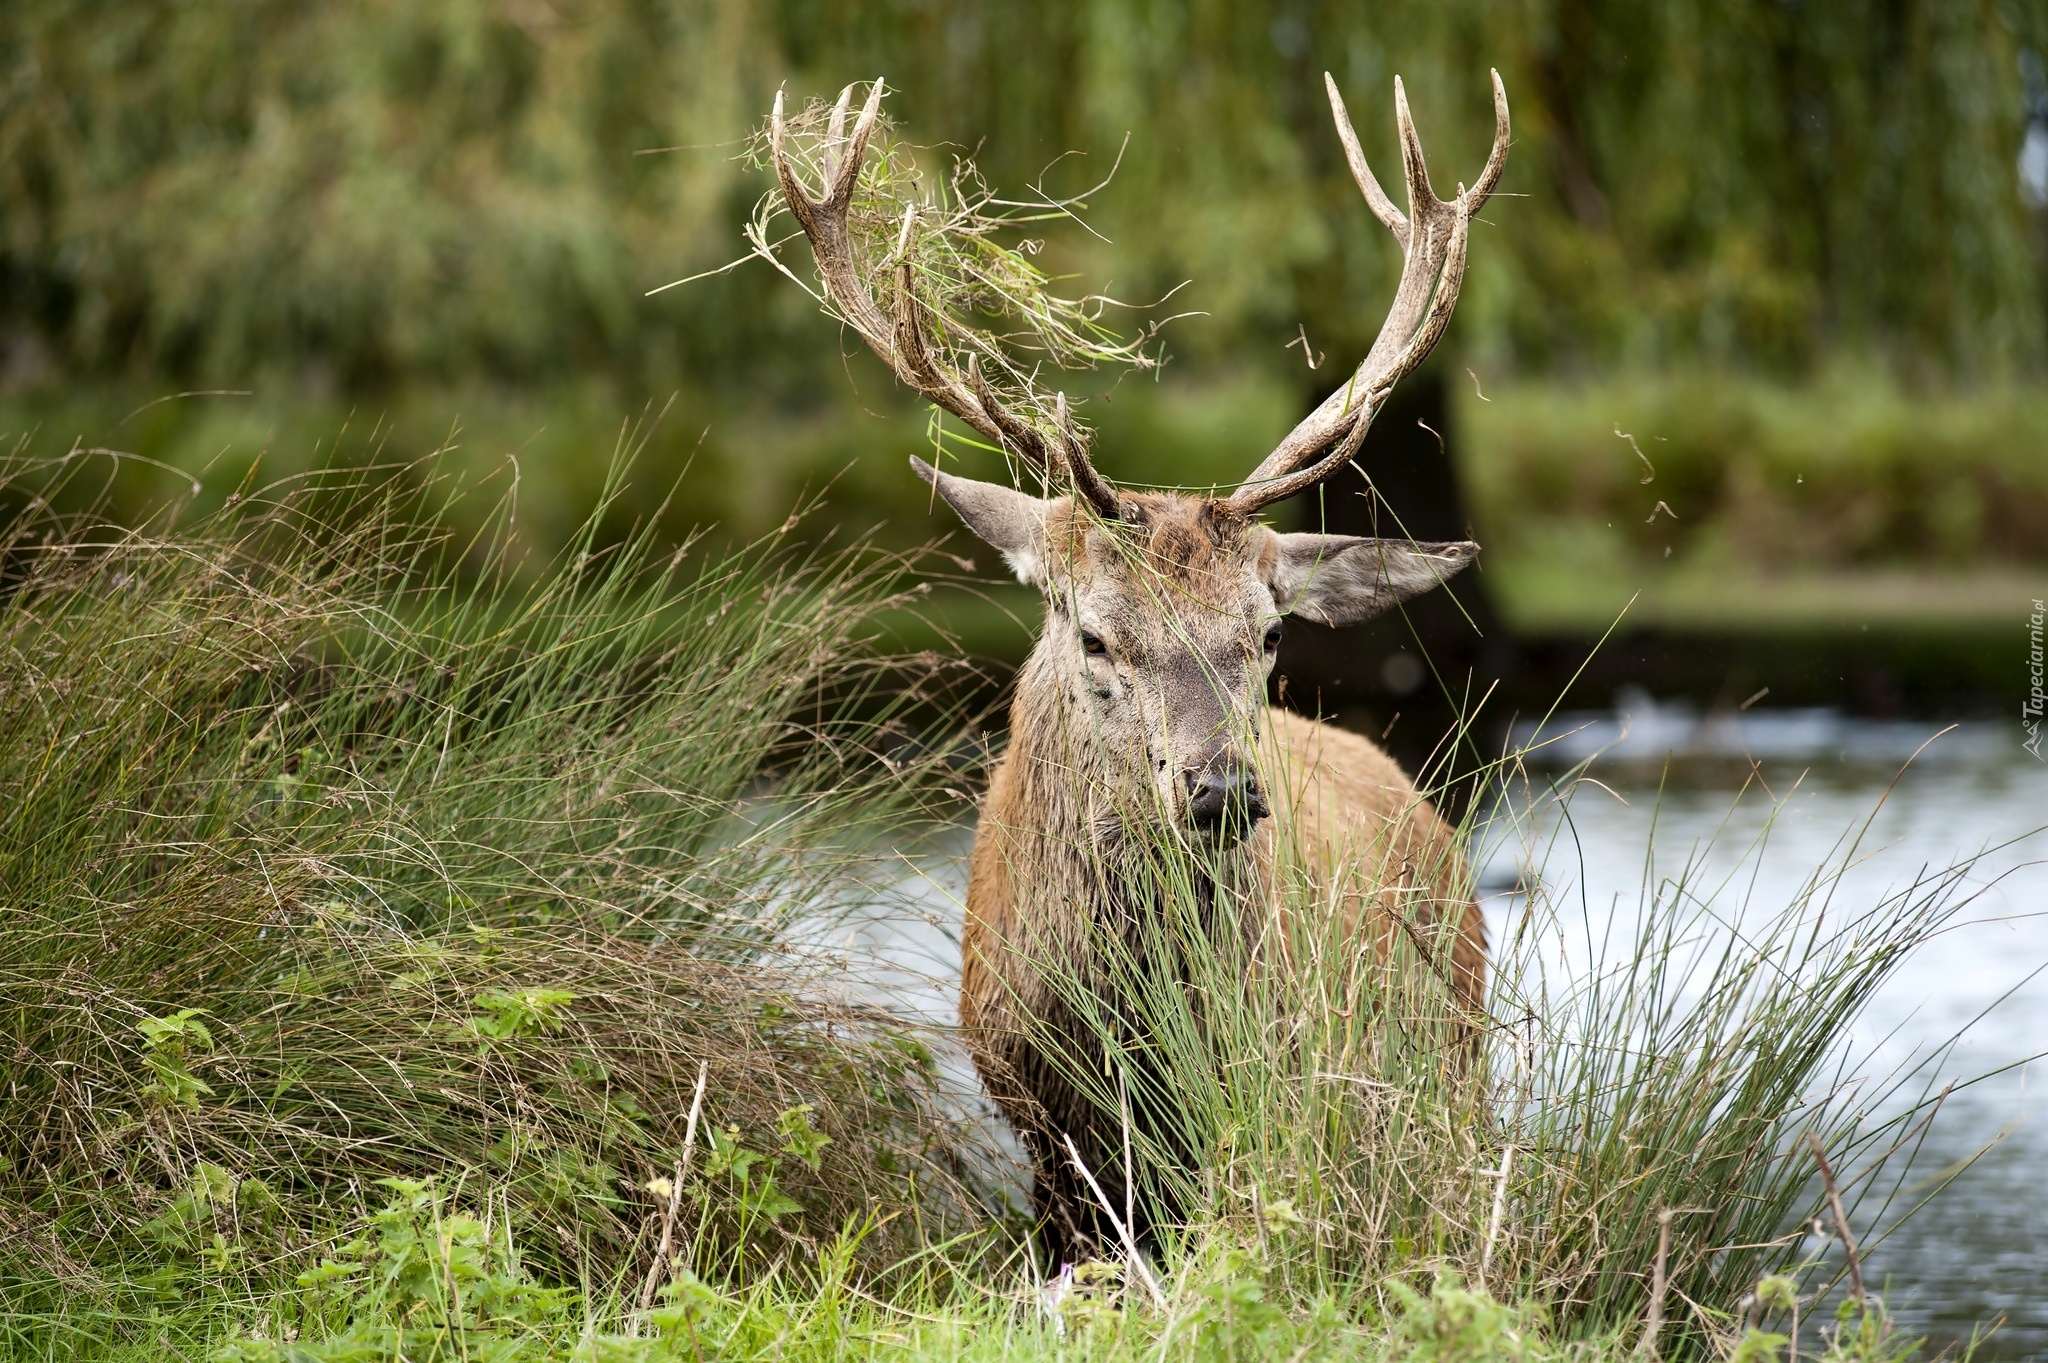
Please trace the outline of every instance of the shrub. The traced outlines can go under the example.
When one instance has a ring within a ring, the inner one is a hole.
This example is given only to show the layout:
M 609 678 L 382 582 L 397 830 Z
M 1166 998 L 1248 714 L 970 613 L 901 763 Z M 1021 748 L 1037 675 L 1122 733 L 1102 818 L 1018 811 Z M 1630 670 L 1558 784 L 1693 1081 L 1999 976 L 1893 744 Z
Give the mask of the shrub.
M 1519 570 L 1535 556 L 1562 553 L 1584 570 L 1621 563 L 1661 567 L 1667 545 L 1675 564 L 1760 572 L 1915 564 L 2042 563 L 2040 526 L 2048 515 L 2048 471 L 2038 453 L 2048 443 L 2039 391 L 2024 386 L 1916 393 L 1873 373 L 1840 372 L 1800 389 L 1726 375 L 1632 376 L 1599 385 L 1511 384 L 1460 402 L 1477 520 L 1488 548 Z

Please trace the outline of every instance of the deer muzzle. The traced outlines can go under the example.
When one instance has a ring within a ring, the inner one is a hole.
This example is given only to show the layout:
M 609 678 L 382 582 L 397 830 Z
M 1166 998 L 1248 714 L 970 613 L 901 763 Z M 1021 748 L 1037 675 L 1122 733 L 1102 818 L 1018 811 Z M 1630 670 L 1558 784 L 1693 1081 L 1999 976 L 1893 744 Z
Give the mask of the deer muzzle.
M 1249 834 L 1258 821 L 1271 813 L 1255 770 L 1235 757 L 1223 756 L 1183 773 L 1188 795 L 1186 810 L 1190 829 L 1202 837 L 1224 843 L 1233 842 Z

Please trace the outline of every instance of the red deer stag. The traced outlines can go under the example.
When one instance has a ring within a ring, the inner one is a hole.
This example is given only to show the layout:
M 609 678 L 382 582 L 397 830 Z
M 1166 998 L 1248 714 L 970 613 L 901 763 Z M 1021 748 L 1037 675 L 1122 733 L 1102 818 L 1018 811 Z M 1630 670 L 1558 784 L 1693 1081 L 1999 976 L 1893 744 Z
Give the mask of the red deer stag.
M 1337 927 L 1386 953 L 1398 920 L 1440 928 L 1452 949 L 1429 957 L 1465 1015 L 1477 1017 L 1486 992 L 1483 928 L 1452 833 L 1395 763 L 1370 741 L 1266 705 L 1284 616 L 1343 626 L 1368 620 L 1467 566 L 1478 546 L 1273 531 L 1258 519 L 1261 509 L 1318 485 L 1350 461 L 1394 384 L 1423 360 L 1444 332 L 1461 288 L 1471 220 L 1500 181 L 1510 137 L 1506 96 L 1494 73 L 1495 141 L 1476 183 L 1447 202 L 1434 194 L 1400 82 L 1394 88 L 1409 212 L 1396 208 L 1370 171 L 1333 80 L 1325 76 L 1337 132 L 1366 205 L 1400 243 L 1405 262 L 1391 308 L 1366 359 L 1226 497 L 1120 491 L 1095 469 L 1063 396 L 1002 399 L 972 360 L 958 367 L 930 339 L 941 321 L 913 295 L 910 263 L 863 265 L 847 221 L 881 103 L 878 81 L 849 133 L 851 86 L 833 111 L 817 162 L 818 195 L 800 183 L 779 95 L 769 135 L 782 197 L 811 244 L 830 311 L 857 332 L 908 386 L 1043 478 L 1054 497 L 948 475 L 913 457 L 913 468 L 1045 603 L 1045 626 L 1017 680 L 1009 743 L 981 808 L 966 909 L 961 1015 L 979 1071 L 1034 1160 L 1041 1246 L 1052 1265 L 1116 1249 L 1076 1160 L 1099 1174 L 1109 1203 L 1124 1201 L 1118 1115 L 1087 1100 L 1033 1038 L 1054 1034 L 1087 1046 L 1045 975 L 1047 957 L 1068 960 L 1092 927 L 1133 911 L 1131 881 L 1119 879 L 1116 840 L 1130 831 L 1117 814 L 1141 804 L 1163 812 L 1168 827 L 1211 876 L 1257 906 L 1272 898 L 1275 822 L 1285 822 L 1301 860 L 1340 890 Z M 1142 1241 L 1173 1217 L 1155 1204 L 1133 1230 Z

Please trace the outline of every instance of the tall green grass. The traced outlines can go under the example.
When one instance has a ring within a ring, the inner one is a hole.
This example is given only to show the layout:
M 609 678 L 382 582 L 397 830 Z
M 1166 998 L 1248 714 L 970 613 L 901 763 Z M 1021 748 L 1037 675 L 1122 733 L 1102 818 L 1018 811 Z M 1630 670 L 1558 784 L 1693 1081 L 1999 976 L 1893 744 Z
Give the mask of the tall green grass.
M 1530 873 L 1503 940 L 1493 943 L 1489 1002 L 1476 1047 L 1442 969 L 1453 928 L 1427 909 L 1435 866 L 1407 867 L 1408 889 L 1311 874 L 1308 851 L 1279 830 L 1280 909 L 1264 919 L 1233 916 L 1201 854 L 1154 837 L 1137 876 L 1139 909 L 1091 921 L 1081 950 L 1036 955 L 1063 1007 L 1035 1036 L 1059 1073 L 1089 1095 L 1102 1117 L 1090 1152 L 1111 1221 L 1136 1207 L 1186 1218 L 1163 1255 L 1168 1284 L 1222 1258 L 1254 1267 L 1265 1299 L 1300 1317 L 1333 1300 L 1359 1319 L 1398 1314 L 1414 1289 L 1451 1274 L 1510 1302 L 1540 1302 L 1553 1329 L 1696 1357 L 1737 1348 L 1767 1280 L 1767 1299 L 1826 1298 L 1841 1262 L 1817 1273 L 1808 1228 L 1829 1220 L 1809 1143 L 1817 1138 L 1833 1169 L 1854 1171 L 1849 1206 L 1875 1220 L 1901 1175 L 1883 1161 L 1916 1138 L 1939 1104 L 1910 1067 L 1871 1075 L 1847 1043 L 1856 1016 L 1880 986 L 1971 901 L 1970 860 L 1924 870 L 1882 896 L 1852 899 L 1842 888 L 1861 847 L 1854 829 L 1788 902 L 1757 900 L 1746 874 L 1768 848 L 1769 826 L 1715 873 L 1716 847 L 1647 848 L 1638 898 L 1605 914 L 1545 888 L 1572 885 L 1568 800 L 1584 773 L 1542 783 L 1512 757 L 1497 768 L 1490 815 L 1464 837 L 1480 856 L 1509 845 Z M 1379 894 L 1404 923 L 1384 940 L 1360 929 L 1346 899 Z M 1867 1348 L 1904 1349 L 1878 1315 L 1850 1304 Z
M 1532 890 L 1496 950 L 1490 1007 L 1475 1032 L 1429 965 L 1443 946 L 1425 923 L 1379 952 L 1328 910 L 1344 894 L 1402 894 L 1388 885 L 1318 882 L 1283 835 L 1278 918 L 1224 922 L 1190 852 L 1157 831 L 1130 844 L 1150 894 L 1098 933 L 1087 968 L 1056 977 L 1070 1029 L 1042 1038 L 1130 1147 L 1137 1192 L 1176 1210 L 1146 1265 L 1087 1265 L 1069 1291 L 1047 1297 L 982 1180 L 983 1140 L 943 1095 L 937 1035 L 835 989 L 848 966 L 793 951 L 790 928 L 875 899 L 880 865 L 956 815 L 962 785 L 937 666 L 876 655 L 877 613 L 913 603 L 902 559 L 764 543 L 733 555 L 582 537 L 550 565 L 514 567 L 515 503 L 472 542 L 433 529 L 454 488 L 425 471 L 321 474 L 241 493 L 222 511 L 126 529 L 52 511 L 79 461 L 14 459 L 0 484 L 13 511 L 0 545 L 0 780 L 11 795 L 0 824 L 0 1349 L 28 1357 L 419 1358 L 835 1358 L 883 1351 L 939 1356 L 1528 1358 L 1772 1354 L 1763 1299 L 1813 1310 L 1833 1271 L 1804 1259 L 1820 1197 L 1804 1142 L 1815 1134 L 1868 1214 L 1875 1163 L 1927 1110 L 1903 1073 L 1859 1086 L 1846 1031 L 1869 995 L 1967 900 L 1961 865 L 1857 902 L 1842 888 L 1853 842 L 1784 904 L 1649 849 L 1639 900 L 1558 965 L 1559 932 L 1599 918 Z M 1508 762 L 1488 821 L 1463 832 L 1476 857 L 1510 837 L 1539 871 L 1570 854 L 1541 842 L 1557 794 Z M 1835 1338 L 1837 1357 L 1886 1358 L 1903 1348 L 1873 1306 Z
M 600 551 L 590 528 L 544 571 L 513 572 L 514 501 L 503 499 L 486 539 L 450 543 L 431 514 L 459 493 L 427 469 L 337 472 L 239 492 L 222 512 L 130 530 L 47 511 L 81 461 L 15 458 L 0 470 L 0 492 L 19 508 L 0 540 L 0 695 L 6 695 L 0 814 L 0 1139 L 0 1290 L 44 1298 L 89 1335 L 182 1293 L 303 1258 L 315 1226 L 338 1227 L 375 1197 L 378 1177 L 479 1176 L 536 1235 L 528 1256 L 560 1279 L 644 1255 L 650 1178 L 677 1167 L 700 1066 L 710 1076 L 698 1143 L 723 1170 L 689 1218 L 707 1259 L 746 1228 L 763 1253 L 860 1214 L 915 1206 L 931 1226 L 959 1212 L 958 1135 L 930 1103 L 937 1075 L 927 1041 L 881 1012 L 847 1003 L 777 944 L 784 925 L 859 895 L 873 860 L 932 822 L 955 775 L 939 674 L 875 656 L 875 615 L 915 598 L 906 561 L 859 549 L 823 553 L 772 540 L 734 554 L 652 550 L 645 533 Z

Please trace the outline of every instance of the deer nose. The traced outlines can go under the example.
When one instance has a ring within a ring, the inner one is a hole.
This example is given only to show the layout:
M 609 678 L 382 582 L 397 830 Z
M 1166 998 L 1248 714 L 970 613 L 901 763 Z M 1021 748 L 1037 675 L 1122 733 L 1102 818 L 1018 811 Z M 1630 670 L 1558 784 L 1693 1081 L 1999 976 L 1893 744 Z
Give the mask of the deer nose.
M 1220 759 L 1184 774 L 1189 796 L 1188 815 L 1194 830 L 1207 836 L 1242 836 L 1270 812 L 1256 775 L 1248 766 L 1234 759 Z

